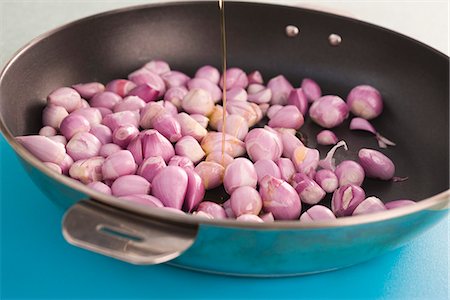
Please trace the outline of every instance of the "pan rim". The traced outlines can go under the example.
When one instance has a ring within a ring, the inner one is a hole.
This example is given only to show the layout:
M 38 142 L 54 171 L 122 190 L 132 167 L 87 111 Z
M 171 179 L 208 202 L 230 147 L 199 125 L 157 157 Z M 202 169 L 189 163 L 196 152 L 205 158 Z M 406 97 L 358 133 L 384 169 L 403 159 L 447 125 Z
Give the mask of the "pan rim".
M 318 221 L 307 224 L 302 223 L 297 220 L 293 221 L 279 221 L 268 223 L 255 223 L 228 219 L 224 220 L 210 220 L 192 215 L 183 215 L 154 208 L 145 208 L 141 205 L 124 202 L 115 197 L 98 192 L 71 178 L 52 171 L 17 142 L 5 123 L 0 113 L 0 131 L 8 143 L 21 158 L 38 170 L 54 180 L 88 196 L 95 201 L 144 216 L 175 224 L 204 225 L 234 228 L 271 230 L 290 229 L 300 230 L 354 226 L 371 223 L 385 221 L 403 217 L 434 208 L 443 209 L 448 208 L 448 202 L 450 198 L 450 188 L 425 199 L 417 201 L 415 205 L 408 206 L 373 214 L 338 218 L 330 221 Z M 0 84 L 5 75 L 14 63 L 28 50 L 43 40 L 68 28 L 87 21 L 115 14 L 148 8 L 187 5 L 209 4 L 209 2 L 199 1 L 158 3 L 129 6 L 100 13 L 81 18 L 50 30 L 34 38 L 17 51 L 13 55 L 3 68 L 0 74 Z M 432 47 L 410 37 L 383 27 L 359 20 L 326 12 L 305 8 L 282 5 L 250 2 L 230 1 L 230 3 L 260 6 L 281 7 L 323 15 L 361 24 L 396 35 L 428 50 L 448 61 L 449 57 L 445 54 Z

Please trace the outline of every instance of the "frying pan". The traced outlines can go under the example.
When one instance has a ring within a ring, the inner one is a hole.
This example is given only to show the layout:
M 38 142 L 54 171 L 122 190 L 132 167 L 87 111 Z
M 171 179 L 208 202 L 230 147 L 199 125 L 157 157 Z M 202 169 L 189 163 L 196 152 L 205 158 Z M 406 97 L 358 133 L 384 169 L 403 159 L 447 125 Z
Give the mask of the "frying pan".
M 386 202 L 399 198 L 416 200 L 418 204 L 381 213 L 306 224 L 288 221 L 261 224 L 226 220 L 207 220 L 188 215 L 181 215 L 122 202 L 111 196 L 101 194 L 69 178 L 52 172 L 14 140 L 14 136 L 37 133 L 41 123 L 41 114 L 47 94 L 57 87 L 92 81 L 106 82 L 124 76 L 151 59 L 161 58 L 169 62 L 172 68 L 193 75 L 196 68 L 207 63 L 220 67 L 219 21 L 217 5 L 215 1 L 141 6 L 95 15 L 59 28 L 34 40 L 18 52 L 5 67 L 0 78 L 0 125 L 2 133 L 19 156 L 26 172 L 48 197 L 67 211 L 63 221 L 63 236 L 72 244 L 135 264 L 153 264 L 165 262 L 190 269 L 226 274 L 257 276 L 282 276 L 306 274 L 336 269 L 359 263 L 401 246 L 446 216 L 450 200 L 448 169 L 449 163 L 449 72 L 449 58 L 427 46 L 391 31 L 352 19 L 304 9 L 281 6 L 227 2 L 228 66 L 238 66 L 247 71 L 259 69 L 267 79 L 282 73 L 297 87 L 303 77 L 313 78 L 319 82 L 325 94 L 335 94 L 345 97 L 351 88 L 359 84 L 369 84 L 378 88 L 384 97 L 385 111 L 373 123 L 382 134 L 396 142 L 398 146 L 383 150 L 396 164 L 398 176 L 408 176 L 409 180 L 398 183 L 389 183 L 366 179 L 363 186 L 368 195 L 376 195 Z M 336 134 L 349 144 L 349 152 L 337 154 L 337 160 L 354 159 L 360 147 L 377 148 L 376 142 L 369 134 L 348 131 L 348 121 L 336 129 Z M 310 147 L 316 147 L 313 136 L 321 129 L 308 120 L 301 131 L 306 136 Z M 285 36 L 285 26 L 295 24 L 301 28 L 301 34 L 293 39 Z M 327 37 L 332 33 L 342 36 L 342 43 L 331 47 Z M 207 195 L 209 200 L 220 202 L 222 194 L 215 191 Z M 322 154 L 328 149 L 318 147 Z M 329 206 L 329 197 L 323 202 Z

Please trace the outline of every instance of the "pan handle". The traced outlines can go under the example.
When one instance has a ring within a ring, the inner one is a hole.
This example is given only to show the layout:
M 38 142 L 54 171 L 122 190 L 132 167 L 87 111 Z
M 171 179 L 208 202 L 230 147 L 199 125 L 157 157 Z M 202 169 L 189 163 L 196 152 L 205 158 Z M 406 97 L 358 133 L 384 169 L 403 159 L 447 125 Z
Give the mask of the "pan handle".
M 146 218 L 93 201 L 83 200 L 69 208 L 63 219 L 62 226 L 63 237 L 71 244 L 95 252 L 134 264 L 147 265 L 163 263 L 178 257 L 194 243 L 198 230 L 197 226 L 189 226 L 163 222 Z

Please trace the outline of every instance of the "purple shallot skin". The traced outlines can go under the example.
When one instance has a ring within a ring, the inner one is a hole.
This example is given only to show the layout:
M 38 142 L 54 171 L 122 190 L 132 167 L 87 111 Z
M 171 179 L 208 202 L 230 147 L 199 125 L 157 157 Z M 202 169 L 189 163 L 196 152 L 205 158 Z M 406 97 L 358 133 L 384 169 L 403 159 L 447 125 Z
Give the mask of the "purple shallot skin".
M 302 80 L 301 86 L 302 90 L 308 101 L 308 102 L 312 102 L 318 99 L 322 96 L 322 92 L 320 86 L 314 80 L 307 78 L 306 78 Z
M 49 138 L 44 136 L 38 135 L 31 135 L 29 136 L 22 136 L 16 137 L 16 140 L 31 153 L 35 156 L 40 160 L 44 162 L 49 162 L 54 163 L 59 165 L 64 160 L 66 155 L 66 151 L 63 144 L 56 142 Z
M 334 172 L 330 170 L 326 169 L 322 169 L 318 171 L 317 171 L 315 175 L 314 180 L 320 185 L 322 189 L 328 193 L 332 193 L 333 192 L 338 188 L 339 184 L 338 179 Z
M 194 170 L 185 170 L 188 176 L 188 182 L 185 199 L 183 205 L 183 209 L 188 212 L 192 212 L 192 210 L 196 208 L 203 199 L 205 195 L 205 188 L 203 184 L 202 179 Z
M 365 194 L 364 190 L 360 187 L 356 185 L 346 185 L 338 188 L 333 194 L 331 205 L 332 206 L 332 210 L 337 217 L 349 216 L 352 215 L 357 206 L 365 199 Z
M 328 130 L 323 130 L 319 132 L 316 137 L 317 143 L 320 145 L 334 145 L 339 141 L 337 137 L 332 131 Z
M 364 200 L 357 206 L 353 212 L 352 216 L 361 215 L 374 213 L 381 212 L 387 210 L 387 209 L 383 203 L 380 199 L 372 196 L 373 197 L 369 197 Z
M 262 200 L 260 195 L 256 189 L 249 186 L 243 186 L 238 188 L 231 194 L 230 201 L 231 207 L 235 216 L 240 216 L 244 214 L 251 214 L 258 215 L 262 208 Z
M 196 166 L 194 170 L 201 178 L 204 186 L 206 190 L 210 190 L 219 186 L 223 183 L 225 168 L 221 164 L 211 161 L 203 161 Z
M 255 168 L 252 162 L 245 158 L 240 157 L 235 159 L 225 170 L 223 181 L 224 187 L 227 193 L 231 195 L 238 188 L 244 186 L 248 186 L 256 188 L 258 176 Z
M 281 179 L 281 174 L 280 169 L 277 164 L 273 161 L 268 159 L 261 159 L 254 163 L 254 167 L 256 171 L 258 180 L 258 182 L 262 182 L 261 181 L 266 175 L 270 175 L 276 178 Z
M 368 120 L 375 118 L 381 114 L 383 110 L 383 102 L 382 97 L 379 91 L 373 87 L 369 85 L 359 85 L 352 89 L 347 97 L 347 104 L 352 113 L 355 115 Z
M 312 79 L 304 78 L 299 87 L 294 88 L 284 75 L 275 76 L 264 83 L 262 73 L 256 70 L 248 73 L 236 67 L 227 68 L 227 106 L 225 111 L 221 105 L 224 82 L 219 69 L 209 65 L 201 66 L 192 78 L 183 72 L 171 69 L 167 61 L 153 60 L 121 79 L 114 79 L 104 85 L 99 82 L 80 83 L 52 91 L 47 98 L 47 105 L 42 114 L 43 124 L 38 136 L 17 137 L 18 141 L 48 167 L 58 173 L 68 175 L 97 191 L 150 208 L 156 207 L 181 214 L 188 213 L 206 219 L 232 218 L 249 222 L 271 222 L 275 220 L 298 220 L 303 223 L 330 220 L 340 217 L 373 213 L 415 204 L 410 200 L 402 199 L 384 203 L 376 197 L 366 197 L 365 191 L 361 188 L 365 177 L 396 182 L 395 166 L 390 158 L 375 149 L 359 149 L 358 161 L 343 160 L 337 167 L 333 156 L 337 148 L 344 147 L 348 151 L 345 141 L 339 141 L 335 133 L 328 129 L 340 126 L 352 111 L 355 116 L 350 123 L 350 130 L 365 130 L 374 134 L 382 148 L 396 144 L 380 135 L 368 121 L 379 116 L 384 108 L 380 91 L 369 85 L 360 85 L 352 88 L 345 101 L 336 95 L 323 95 L 320 86 Z M 333 145 L 322 161 L 318 149 L 310 148 L 297 137 L 307 117 L 323 128 L 316 136 L 317 145 Z M 222 204 L 204 200 L 206 191 L 222 185 L 230 198 Z M 327 193 L 332 193 L 331 209 L 319 204 Z M 312 206 L 301 215 L 302 202 Z M 263 129 L 260 122 L 266 115 L 269 123 Z M 222 129 L 225 133 L 225 144 L 222 148 Z
M 209 201 L 202 201 L 198 206 L 197 212 L 204 212 L 210 215 L 215 219 L 223 219 L 227 218 L 227 216 L 223 207 L 216 203 Z
M 152 185 L 152 195 L 156 197 L 163 203 L 165 207 L 171 207 L 180 210 L 182 208 L 186 194 L 188 186 L 188 176 L 185 170 L 180 167 L 174 166 L 168 166 L 163 169 L 153 178 Z
M 308 110 L 308 101 L 302 89 L 303 88 L 298 88 L 292 90 L 289 95 L 287 103 L 290 105 L 292 105 L 296 106 L 303 116 L 305 116 Z
M 282 75 L 278 75 L 268 81 L 267 86 L 272 92 L 271 105 L 286 105 L 288 102 L 289 95 L 294 88 L 293 87 L 289 81 Z
M 293 187 L 287 182 L 269 175 L 267 175 L 261 181 L 259 190 L 263 204 L 264 211 L 271 212 L 276 220 L 294 220 L 299 218 L 301 210 L 301 204 L 299 196 Z
M 177 166 L 181 167 L 186 170 L 194 170 L 194 163 L 187 157 L 183 156 L 175 155 L 169 161 L 167 165 L 172 166 Z
M 388 180 L 392 179 L 395 173 L 395 166 L 391 159 L 382 153 L 376 150 L 363 148 L 364 149 L 360 149 L 358 155 L 359 161 L 367 176 L 371 178 L 379 179 L 384 180 Z
M 133 194 L 131 195 L 127 195 L 119 197 L 119 199 L 133 203 L 153 208 L 164 208 L 164 206 L 161 201 L 157 198 L 151 195 L 143 194 Z
M 416 202 L 411 200 L 403 199 L 398 199 L 400 200 L 396 200 L 388 202 L 385 203 L 385 206 L 388 210 L 397 208 L 401 207 L 408 206 L 416 204 Z
M 261 219 L 261 218 L 253 214 L 244 214 L 236 218 L 237 221 L 253 222 L 262 223 L 265 221 Z
M 340 186 L 351 184 L 361 186 L 365 178 L 365 174 L 364 170 L 361 165 L 354 161 L 348 160 L 344 160 L 335 168 L 335 173 L 338 179 Z
M 166 164 L 164 160 L 161 156 L 152 156 L 147 158 L 140 164 L 138 169 L 137 170 L 137 175 L 139 175 L 146 179 L 147 181 L 151 183 L 153 179 L 160 171 L 166 167 Z
M 291 181 L 292 185 L 295 189 L 299 196 L 301 201 L 304 203 L 311 204 L 311 205 L 316 204 L 322 200 L 325 196 L 326 192 L 313 180 L 304 173 L 298 173 L 293 175 Z
M 123 196 L 137 194 L 148 194 L 151 188 L 151 184 L 144 178 L 140 176 L 136 175 L 127 175 L 119 177 L 115 180 L 111 186 L 111 190 L 113 195 L 118 197 Z
M 342 124 L 344 120 L 348 117 L 349 113 L 348 108 L 346 104 L 341 98 L 337 96 L 328 95 L 320 98 L 314 101 L 310 108 L 309 113 L 312 120 L 319 125 L 325 128 L 332 128 Z

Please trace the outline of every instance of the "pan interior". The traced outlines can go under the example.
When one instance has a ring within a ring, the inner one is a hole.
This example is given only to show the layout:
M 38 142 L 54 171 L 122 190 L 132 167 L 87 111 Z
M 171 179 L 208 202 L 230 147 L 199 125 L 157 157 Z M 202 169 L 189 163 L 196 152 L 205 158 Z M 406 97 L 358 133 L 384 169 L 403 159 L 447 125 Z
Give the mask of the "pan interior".
M 449 143 L 449 66 L 447 57 L 423 45 L 395 33 L 353 20 L 303 9 L 245 3 L 228 3 L 227 8 L 228 65 L 240 67 L 247 71 L 260 70 L 266 81 L 277 74 L 284 74 L 296 88 L 305 76 L 316 80 L 322 88 L 323 94 L 335 94 L 344 98 L 353 87 L 360 84 L 369 84 L 379 89 L 383 96 L 385 107 L 383 114 L 371 122 L 381 134 L 396 142 L 397 146 L 382 151 L 396 163 L 396 176 L 408 176 L 409 180 L 400 183 L 384 182 L 366 179 L 364 187 L 368 195 L 376 195 L 386 202 L 397 199 L 421 200 L 448 189 Z M 105 83 L 112 79 L 122 78 L 151 59 L 162 59 L 168 61 L 172 68 L 193 76 L 197 68 L 207 63 L 220 68 L 220 32 L 217 4 L 203 2 L 144 7 L 105 14 L 80 21 L 43 38 L 20 54 L 0 80 L 0 110 L 2 120 L 14 135 L 38 133 L 41 122 L 41 113 L 47 94 L 56 88 L 82 82 L 99 81 Z M 349 144 L 349 152 L 337 151 L 337 162 L 346 159 L 356 159 L 358 150 L 363 147 L 378 149 L 375 139 L 369 133 L 348 131 L 349 119 L 333 131 Z M 316 147 L 315 135 L 322 129 L 308 120 L 301 131 L 307 138 L 309 147 Z M 293 39 L 285 36 L 285 26 L 295 23 L 300 29 L 300 34 Z M 328 37 L 332 32 L 342 36 L 342 43 L 336 47 L 329 46 Z M 216 190 L 209 192 L 206 199 L 223 202 L 223 191 Z M 323 157 L 330 147 L 318 147 Z

